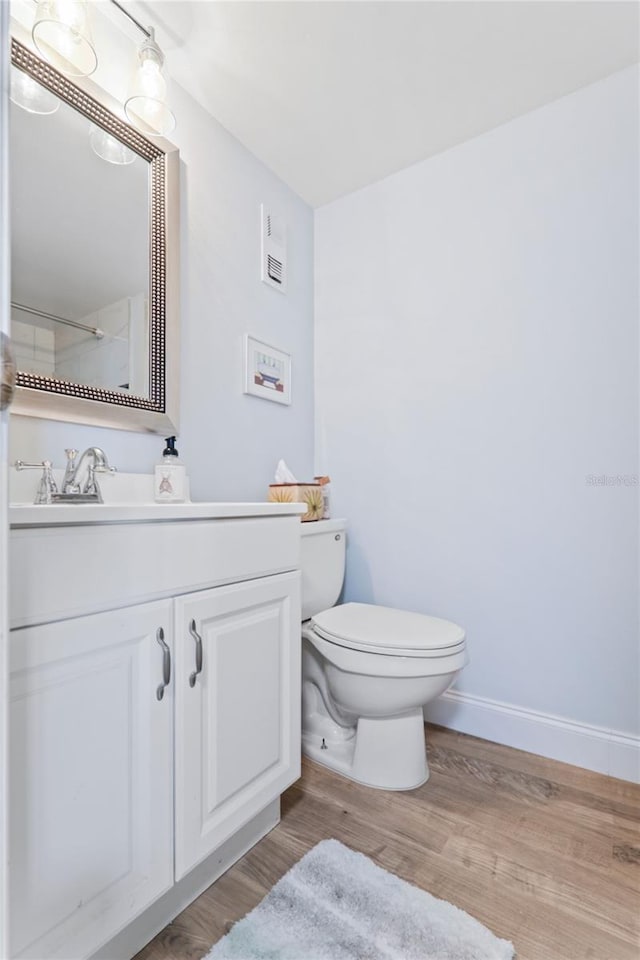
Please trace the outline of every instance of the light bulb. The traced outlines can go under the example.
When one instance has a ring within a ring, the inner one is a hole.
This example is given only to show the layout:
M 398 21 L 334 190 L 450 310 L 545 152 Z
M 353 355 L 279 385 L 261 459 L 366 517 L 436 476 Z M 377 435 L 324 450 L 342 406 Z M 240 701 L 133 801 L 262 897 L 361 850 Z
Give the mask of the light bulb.
M 163 78 L 159 64 L 151 59 L 147 59 L 140 65 L 140 92 L 144 92 L 145 95 L 156 100 L 163 100 L 166 96 L 166 83 Z
M 163 55 L 154 38 L 152 29 L 150 31 L 150 37 L 141 44 L 138 54 L 139 64 L 134 77 L 130 94 L 124 105 L 125 113 L 129 121 L 140 130 L 150 136 L 165 136 L 173 130 L 176 122 L 173 114 L 166 104 L 166 83 L 162 74 Z

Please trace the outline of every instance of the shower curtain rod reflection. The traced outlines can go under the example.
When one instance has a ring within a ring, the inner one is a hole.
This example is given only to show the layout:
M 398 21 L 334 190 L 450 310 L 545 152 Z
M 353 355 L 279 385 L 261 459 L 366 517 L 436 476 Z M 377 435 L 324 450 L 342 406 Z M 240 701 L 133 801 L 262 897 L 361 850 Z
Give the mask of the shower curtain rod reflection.
M 96 339 L 101 339 L 105 336 L 104 331 L 97 327 L 92 327 L 86 324 L 33 308 L 11 300 L 11 307 L 30 314 L 36 316 L 79 329 L 90 333 L 96 337 Z

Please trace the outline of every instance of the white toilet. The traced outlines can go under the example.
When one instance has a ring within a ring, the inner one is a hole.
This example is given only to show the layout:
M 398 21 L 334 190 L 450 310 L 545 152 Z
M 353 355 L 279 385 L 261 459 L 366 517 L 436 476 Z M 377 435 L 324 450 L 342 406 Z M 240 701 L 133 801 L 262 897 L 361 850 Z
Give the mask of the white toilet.
M 302 751 L 322 764 L 354 780 L 381 789 L 406 790 L 418 787 L 428 779 L 424 734 L 423 706 L 445 691 L 468 661 L 464 631 L 454 623 L 430 616 L 368 604 L 348 603 L 334 607 L 342 588 L 345 566 L 345 520 L 333 520 L 302 523 Z

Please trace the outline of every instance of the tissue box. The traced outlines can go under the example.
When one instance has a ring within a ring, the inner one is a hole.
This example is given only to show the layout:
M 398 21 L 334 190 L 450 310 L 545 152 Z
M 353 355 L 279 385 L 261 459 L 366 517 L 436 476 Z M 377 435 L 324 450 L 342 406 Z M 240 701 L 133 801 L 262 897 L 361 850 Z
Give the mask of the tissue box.
M 324 515 L 324 498 L 321 483 L 283 483 L 279 484 L 269 484 L 268 502 L 284 502 L 289 503 L 298 502 L 306 504 L 307 511 L 301 518 L 302 522 L 321 520 Z

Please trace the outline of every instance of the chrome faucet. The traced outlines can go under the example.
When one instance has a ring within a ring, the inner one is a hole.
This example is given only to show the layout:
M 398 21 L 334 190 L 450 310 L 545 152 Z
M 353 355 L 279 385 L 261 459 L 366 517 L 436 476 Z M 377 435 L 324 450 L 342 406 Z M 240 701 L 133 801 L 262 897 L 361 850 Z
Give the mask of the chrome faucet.
M 62 484 L 62 496 L 70 498 L 75 497 L 90 498 L 100 503 L 104 502 L 96 477 L 96 473 L 114 473 L 116 469 L 109 465 L 106 455 L 102 449 L 97 447 L 88 447 L 77 460 L 78 451 L 72 448 L 66 449 L 67 459 L 67 464 Z M 80 479 L 81 469 L 86 460 L 88 460 L 86 478 L 83 486 L 81 486 Z
M 45 460 L 38 463 L 30 463 L 19 459 L 15 461 L 15 470 L 34 469 L 42 469 L 43 472 L 36 493 L 34 504 L 70 503 L 103 503 L 101 491 L 96 478 L 96 473 L 115 473 L 117 469 L 110 466 L 104 452 L 99 447 L 91 447 L 86 449 L 77 461 L 78 450 L 66 449 L 67 464 L 60 493 L 58 489 L 53 474 L 51 461 Z M 86 459 L 89 459 L 84 486 L 80 482 L 80 471 Z

